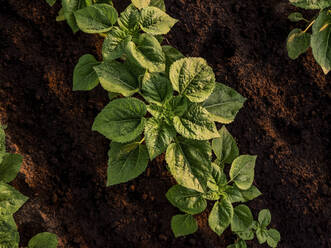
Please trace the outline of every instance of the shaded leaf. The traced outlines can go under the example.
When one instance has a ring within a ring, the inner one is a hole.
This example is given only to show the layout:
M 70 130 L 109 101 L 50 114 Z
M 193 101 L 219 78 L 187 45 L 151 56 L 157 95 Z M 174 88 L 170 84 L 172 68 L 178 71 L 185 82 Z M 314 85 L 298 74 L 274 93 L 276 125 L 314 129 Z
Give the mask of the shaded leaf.
M 249 208 L 245 205 L 242 204 L 237 206 L 234 209 L 234 213 L 233 218 L 231 224 L 231 230 L 234 232 L 243 232 L 249 229 L 253 222 L 253 216 Z
M 87 6 L 85 0 L 62 0 L 62 4 L 63 12 L 65 18 L 68 24 L 71 28 L 74 33 L 78 31 L 79 29 L 79 27 L 77 25 L 77 23 L 74 15 L 74 11 L 81 9 Z
M 197 231 L 198 227 L 197 223 L 193 216 L 188 214 L 184 214 L 186 215 L 176 215 L 172 217 L 171 222 L 171 228 L 176 238 L 182 236 L 188 235 L 193 233 Z
M 307 51 L 310 46 L 310 43 L 311 35 L 308 33 L 303 32 L 301 29 L 293 29 L 288 36 L 287 41 L 287 47 L 288 55 L 291 59 L 295 59 L 299 57 L 299 56 Z
M 289 20 L 293 22 L 298 22 L 302 20 L 306 20 L 305 19 L 301 13 L 299 12 L 293 12 L 295 13 L 291 13 L 288 17 Z
M 234 210 L 233 209 L 231 202 L 226 198 L 223 199 L 215 203 L 209 216 L 208 221 L 210 227 L 216 234 L 220 236 L 227 228 L 230 224 L 233 217 Z
M 162 48 L 166 58 L 166 73 L 169 74 L 170 68 L 171 65 L 176 61 L 185 57 L 184 55 L 175 48 L 171 46 L 167 45 L 163 46 L 162 47 Z
M 8 183 L 15 179 L 20 169 L 23 159 L 23 158 L 21 155 L 17 154 L 11 154 L 7 153 L 2 157 L 2 161 L 0 165 L 0 181 L 7 183 Z
M 93 67 L 99 65 L 100 63 L 95 59 L 93 55 L 88 54 L 84 54 L 86 55 L 81 56 L 76 66 L 75 67 L 73 77 L 73 91 L 77 91 L 80 90 L 85 91 L 91 90 L 96 87 L 99 83 L 99 81 L 98 76 Z
M 31 238 L 31 239 L 28 244 L 28 248 L 56 248 L 58 245 L 58 240 L 56 235 L 48 232 L 42 232 L 44 233 L 40 233 Z
M 172 97 L 173 93 L 172 87 L 170 81 L 164 76 L 158 73 L 152 73 L 146 72 L 142 80 L 142 93 L 144 97 L 148 102 L 160 104 L 164 102 Z
M 14 219 L 12 215 L 8 215 L 10 216 L 1 217 L 0 220 L 0 247 L 3 248 L 18 248 L 20 239 L 16 224 Z

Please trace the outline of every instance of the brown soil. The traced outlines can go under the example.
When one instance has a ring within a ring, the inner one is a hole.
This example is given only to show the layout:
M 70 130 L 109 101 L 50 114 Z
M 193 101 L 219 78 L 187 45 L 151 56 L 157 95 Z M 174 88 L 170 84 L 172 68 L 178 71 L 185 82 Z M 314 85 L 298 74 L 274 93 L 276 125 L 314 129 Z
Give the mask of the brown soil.
M 221 248 L 232 242 L 234 238 L 228 230 L 222 237 L 218 237 L 207 227 L 207 212 L 199 217 L 199 231 L 190 237 L 174 239 L 170 229 L 170 218 L 178 211 L 168 203 L 164 195 L 167 190 L 174 182 L 166 170 L 163 158 L 156 159 L 142 176 L 128 183 L 109 188 L 105 188 L 106 176 L 108 141 L 102 136 L 90 129 L 95 116 L 107 102 L 107 95 L 100 87 L 90 92 L 75 92 L 71 90 L 73 68 L 79 57 L 86 53 L 99 54 L 102 41 L 99 37 L 80 33 L 73 35 L 67 24 L 54 22 L 60 3 L 51 8 L 42 0 L 1 0 L 0 21 L 0 121 L 8 124 L 7 132 L 9 149 L 24 155 L 24 164 L 14 186 L 31 198 L 16 215 L 23 247 L 35 233 L 48 230 L 57 234 L 60 239 L 60 247 L 80 248 L 183 247 Z M 238 141 L 242 153 L 258 154 L 255 184 L 265 194 L 249 204 L 256 216 L 259 209 L 268 208 L 272 211 L 272 226 L 278 229 L 282 234 L 281 248 L 310 248 L 331 247 L 330 118 L 331 74 L 325 77 L 314 60 L 310 51 L 293 62 L 286 56 L 285 41 L 288 33 L 295 25 L 287 21 L 287 15 L 295 9 L 285 0 L 229 0 L 225 1 L 207 0 L 165 0 L 169 13 L 180 21 L 167 37 L 166 42 L 176 47 L 188 56 L 202 56 L 213 66 L 218 80 L 236 89 L 249 99 L 237 119 L 229 128 Z M 114 2 L 121 8 L 128 3 L 118 0 Z M 249 247 L 261 247 L 255 241 L 249 243 Z

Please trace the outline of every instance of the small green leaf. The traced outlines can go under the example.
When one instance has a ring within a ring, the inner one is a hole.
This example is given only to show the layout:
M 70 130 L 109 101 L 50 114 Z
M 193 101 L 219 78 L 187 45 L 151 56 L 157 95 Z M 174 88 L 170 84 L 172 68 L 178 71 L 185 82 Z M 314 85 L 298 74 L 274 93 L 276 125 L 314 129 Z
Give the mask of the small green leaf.
M 256 236 L 258 240 L 259 244 L 262 244 L 266 242 L 268 237 L 268 233 L 266 229 L 264 228 L 262 228 L 258 227 L 256 231 Z
M 95 59 L 93 55 L 88 54 L 84 54 L 86 55 L 81 56 L 76 66 L 75 66 L 73 78 L 73 91 L 80 91 L 78 90 L 85 91 L 91 90 L 94 88 L 99 84 L 99 80 L 97 74 L 93 68 L 95 66 L 99 65 L 100 63 Z
M 3 248 L 18 248 L 20 239 L 16 224 L 14 219 L 12 215 L 8 215 L 10 216 L 1 217 L 0 220 L 0 247 Z
M 175 185 L 170 188 L 166 194 L 166 196 L 170 203 L 174 206 L 178 208 L 183 212 L 194 215 L 203 212 L 207 206 L 207 201 L 202 197 L 202 193 L 196 191 L 191 189 L 186 188 L 180 185 Z
M 306 9 L 323 9 L 331 6 L 331 1 L 329 0 L 290 0 L 290 1 L 294 6 Z
M 262 194 L 256 186 L 252 185 L 248 190 L 241 190 L 241 193 L 244 199 L 243 203 L 244 202 L 249 201 L 254 199 L 261 195 L 262 195 Z
M 303 32 L 301 29 L 297 29 L 297 28 L 292 30 L 288 36 L 287 41 L 287 47 L 288 55 L 291 59 L 295 59 L 299 57 L 299 56 L 307 51 L 310 46 L 311 35 L 308 33 Z
M 57 23 L 58 22 L 65 21 L 66 19 L 65 14 L 64 16 L 64 11 L 63 7 L 59 10 L 58 15 L 56 18 Z
M 40 233 L 31 238 L 31 239 L 28 244 L 28 248 L 56 248 L 58 245 L 58 240 L 56 235 L 48 232 L 42 232 L 44 233 Z
M 211 154 L 211 149 L 210 145 L 208 141 L 202 141 L 190 140 L 178 137 L 178 142 L 169 145 L 166 152 L 166 160 L 168 164 L 168 168 L 175 179 L 176 179 L 177 183 L 187 188 L 192 189 L 204 193 L 206 189 L 207 179 L 205 175 L 209 173 Z
M 228 198 L 231 203 L 242 202 L 246 201 L 245 200 L 242 195 L 241 190 L 234 186 L 229 186 L 228 184 L 225 188 L 224 192 L 225 192 Z
M 293 22 L 298 22 L 304 20 L 305 20 L 305 19 L 301 13 L 299 12 L 293 12 L 295 13 L 291 13 L 288 17 L 289 20 Z
M 141 101 L 135 98 L 119 98 L 121 99 L 116 99 L 109 103 L 97 116 L 93 124 L 92 129 L 93 131 L 97 131 L 106 137 L 116 142 L 125 143 L 134 140 L 137 136 L 141 134 L 144 128 L 145 120 L 144 116 L 145 116 L 147 111 L 145 104 Z
M 163 121 L 155 118 L 149 118 L 145 125 L 145 136 L 146 144 L 151 161 L 152 160 L 157 156 L 161 154 L 166 150 L 168 146 L 176 135 L 176 132 L 172 126 L 170 126 Z
M 170 68 L 171 65 L 176 61 L 185 57 L 184 55 L 175 48 L 171 46 L 165 45 L 166 46 L 162 46 L 162 48 L 166 58 L 166 73 L 169 74 Z
M 280 238 L 280 233 L 275 229 L 270 229 L 266 232 L 268 233 L 267 242 L 269 246 L 274 248 L 277 247 L 278 241 L 279 243 L 281 236 Z
M 166 7 L 164 1 L 165 0 L 151 0 L 149 6 L 153 6 L 158 8 L 165 12 L 166 11 Z
M 99 33 L 108 32 L 116 22 L 118 17 L 118 13 L 117 13 L 116 9 L 108 4 L 95 4 L 76 11 L 74 13 L 78 27 L 84 32 L 89 33 Z
M 227 228 L 230 224 L 232 220 L 234 212 L 231 202 L 226 198 L 223 199 L 215 203 L 209 216 L 208 221 L 210 227 L 214 232 L 220 236 Z
M 220 137 L 212 140 L 212 148 L 215 154 L 219 160 L 223 163 L 231 164 L 235 158 L 239 156 L 239 150 L 235 140 L 226 128 L 224 125 L 219 131 Z
M 172 97 L 173 93 L 172 87 L 170 81 L 164 76 L 158 73 L 152 73 L 146 72 L 142 80 L 142 93 L 144 97 L 148 102 L 153 103 L 159 104 L 164 103 L 164 102 Z
M 56 2 L 56 0 L 46 0 L 47 3 L 51 6 L 53 6 Z
M 213 120 L 222 123 L 227 124 L 233 122 L 236 116 L 239 111 L 243 106 L 246 99 L 233 89 L 225 85 L 217 82 L 215 88 L 213 92 L 208 98 L 208 99 L 203 102 L 202 106 L 207 109 L 207 110 L 212 116 Z
M 137 28 L 139 23 L 140 17 L 140 13 L 139 11 L 134 5 L 130 4 L 121 14 L 118 20 L 118 24 L 121 28 L 121 29 L 133 31 L 138 29 Z
M 197 104 L 191 104 L 185 114 L 181 116 L 175 116 L 173 120 L 173 124 L 177 132 L 186 138 L 192 139 L 203 140 L 208 140 L 219 136 L 219 132 L 218 134 L 215 123 L 209 119 L 209 114 L 204 108 Z
M 252 225 L 253 221 L 253 216 L 249 208 L 245 205 L 242 204 L 237 206 L 234 209 L 234 213 L 233 218 L 231 224 L 231 230 L 234 232 L 243 232 L 247 230 Z
M 133 38 L 124 31 L 118 27 L 114 27 L 108 34 L 104 41 L 102 48 L 102 55 L 105 61 L 110 61 L 119 58 L 123 55 L 124 52 L 128 42 Z
M 177 20 L 171 17 L 163 11 L 156 7 L 147 7 L 143 9 L 142 8 L 141 15 L 140 26 L 143 31 L 150 34 L 154 35 L 158 35 L 167 34 L 177 21 Z
M 190 101 L 195 102 L 201 102 L 208 98 L 213 91 L 215 86 L 215 76 L 211 67 L 207 63 L 204 59 L 200 58 L 183 58 L 173 63 L 170 68 L 170 74 L 169 76 L 174 90 L 187 97 Z
M 0 218 L 2 218 L 5 216 L 14 214 L 28 199 L 29 198 L 23 195 L 18 191 L 14 188 L 6 183 L 0 182 Z
M 115 61 L 109 62 L 104 62 L 99 65 L 94 67 L 100 81 L 101 85 L 105 90 L 116 93 L 119 93 L 125 96 L 130 96 L 139 91 L 138 83 L 135 77 L 133 76 L 125 65 L 119 62 Z
M 238 157 L 233 161 L 229 174 L 231 180 L 234 181 L 237 187 L 242 190 L 246 190 L 250 188 L 253 182 L 254 178 L 254 171 L 255 163 L 257 156 L 246 155 L 242 155 Z
M 196 221 L 192 215 L 186 214 L 184 215 L 176 215 L 172 217 L 171 222 L 171 228 L 176 238 L 182 236 L 188 235 L 193 233 L 197 231 L 198 230 L 198 226 Z
M 246 242 L 244 240 L 240 239 L 239 241 L 233 244 L 227 246 L 227 248 L 247 248 Z
M 225 185 L 227 182 L 227 178 L 221 167 L 214 163 L 211 163 L 210 172 L 208 176 L 207 187 L 214 191 L 219 191 L 220 186 Z
M 77 23 L 74 15 L 74 11 L 81 9 L 87 6 L 85 0 L 62 0 L 62 4 L 64 16 L 68 24 L 71 28 L 74 33 L 78 31 L 79 30 L 79 26 L 78 28 Z
M 0 165 L 0 181 L 7 183 L 8 183 L 15 179 L 20 169 L 23 159 L 23 158 L 21 155 L 17 154 L 11 154 L 7 153 L 2 157 L 2 161 Z
M 317 62 L 322 68 L 323 71 L 326 75 L 331 69 L 331 14 L 330 10 L 326 9 L 321 11 L 312 28 L 311 44 L 312 50 L 314 57 Z M 329 4 L 331 7 L 331 0 L 330 0 Z
M 150 0 L 131 0 L 133 5 L 139 9 L 145 8 L 149 6 L 150 2 Z
M 121 183 L 127 182 L 137 177 L 143 173 L 146 169 L 148 164 L 148 153 L 145 145 L 135 142 L 131 144 L 123 144 L 112 142 L 110 148 L 108 155 L 109 157 L 108 167 L 107 174 L 107 186 L 115 185 Z
M 266 227 L 270 224 L 271 220 L 271 214 L 269 210 L 268 209 L 264 209 L 260 211 L 258 217 L 258 221 L 260 224 L 262 228 L 265 228 Z
M 247 231 L 241 232 L 236 232 L 236 233 L 241 239 L 246 240 L 253 240 L 254 238 L 254 233 L 251 227 L 246 230 Z

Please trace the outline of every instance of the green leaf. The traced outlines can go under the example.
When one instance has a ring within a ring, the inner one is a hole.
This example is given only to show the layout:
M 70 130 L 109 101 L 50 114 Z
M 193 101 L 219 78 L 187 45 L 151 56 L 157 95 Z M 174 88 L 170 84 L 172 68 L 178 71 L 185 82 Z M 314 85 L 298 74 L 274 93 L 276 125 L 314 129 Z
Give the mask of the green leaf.
M 150 2 L 150 0 L 131 0 L 133 5 L 139 9 L 145 8 L 149 6 Z
M 106 137 L 116 142 L 125 143 L 134 140 L 137 136 L 141 134 L 144 128 L 145 120 L 144 116 L 145 116 L 147 111 L 145 104 L 141 101 L 135 98 L 119 98 L 121 99 L 116 99 L 109 103 L 97 116 L 93 124 L 92 129 L 93 131 L 97 131 Z
M 176 215 L 172 217 L 171 222 L 171 228 L 176 238 L 182 236 L 188 235 L 193 233 L 197 231 L 198 230 L 198 226 L 196 221 L 192 215 L 186 214 L 184 215 Z
M 157 156 L 165 152 L 168 146 L 176 135 L 176 132 L 172 126 L 170 126 L 163 121 L 155 118 L 149 118 L 145 125 L 145 136 L 146 144 L 148 151 L 150 159 L 152 160 Z
M 227 183 L 227 179 L 225 174 L 221 168 L 215 163 L 211 163 L 210 172 L 208 176 L 207 187 L 214 191 L 219 191 L 220 186 L 224 185 Z
M 207 100 L 203 102 L 202 106 L 207 109 L 207 111 L 211 114 L 213 119 L 218 122 L 226 124 L 233 122 L 236 116 L 239 111 L 243 106 L 246 99 L 233 89 L 225 85 L 217 82 L 213 93 L 209 96 Z
M 111 30 L 112 26 L 116 23 L 118 16 L 116 9 L 108 4 L 95 4 L 76 11 L 74 13 L 78 27 L 84 32 L 89 33 L 102 33 Z
M 163 117 L 164 113 L 164 108 L 158 105 L 154 104 L 149 104 L 151 105 L 147 105 L 147 110 L 151 115 L 157 119 L 161 119 Z
M 40 233 L 31 238 L 31 239 L 28 244 L 28 248 L 56 248 L 58 245 L 58 240 L 56 235 L 48 232 L 42 232 L 44 233 Z
M 252 185 L 248 190 L 241 190 L 241 193 L 244 199 L 243 203 L 244 202 L 246 202 L 254 199 L 261 195 L 262 195 L 262 194 L 256 186 Z
M 331 1 L 329 0 L 290 0 L 290 1 L 294 6 L 306 9 L 323 9 L 331 6 Z
M 171 65 L 176 61 L 185 57 L 184 55 L 175 48 L 171 46 L 165 45 L 166 46 L 162 46 L 162 48 L 166 58 L 166 73 L 169 74 L 170 68 Z
M 192 139 L 203 140 L 208 140 L 219 136 L 219 132 L 218 134 L 215 123 L 209 119 L 209 114 L 204 108 L 197 104 L 191 104 L 186 112 L 181 116 L 175 116 L 173 120 L 173 124 L 177 132 L 186 138 Z
M 169 76 L 174 90 L 187 97 L 190 101 L 195 102 L 201 102 L 208 98 L 213 91 L 215 86 L 215 76 L 211 67 L 207 63 L 204 59 L 200 58 L 183 58 L 173 63 L 170 68 L 170 74 Z
M 0 182 L 0 218 L 2 218 L 5 216 L 14 214 L 28 199 L 29 198 L 23 195 L 18 191 L 14 188 L 6 183 Z
M 124 31 L 118 27 L 113 27 L 111 31 L 108 34 L 104 41 L 102 48 L 102 55 L 105 61 L 110 61 L 121 57 L 122 56 L 129 41 L 133 38 Z
M 253 240 L 254 238 L 254 233 L 251 227 L 249 228 L 245 231 L 241 232 L 236 232 L 236 233 L 241 239 L 246 240 Z
M 271 220 L 271 214 L 269 210 L 268 209 L 264 209 L 260 211 L 258 217 L 258 221 L 260 224 L 262 228 L 265 228 L 266 227 L 270 224 Z
M 166 102 L 166 106 L 165 107 L 171 111 L 172 117 L 174 116 L 178 116 L 180 117 L 184 115 L 187 111 L 189 106 L 189 102 L 187 98 L 182 96 L 175 96 L 168 102 Z
M 132 61 L 143 68 L 147 69 L 151 72 L 163 72 L 165 69 L 165 56 L 159 43 L 156 38 L 151 35 L 147 34 L 141 34 L 136 42 L 136 45 L 133 41 L 128 42 L 126 47 L 126 51 L 128 55 Z
M 292 13 L 288 16 L 288 19 L 293 22 L 298 22 L 304 20 L 305 20 L 305 19 L 301 13 L 299 12 L 294 12 Z
M 164 103 L 164 102 L 172 97 L 173 93 L 172 87 L 170 81 L 164 76 L 158 73 L 152 73 L 146 72 L 142 80 L 142 93 L 144 97 L 148 102 L 153 103 L 159 104 Z
M 176 179 L 177 183 L 187 188 L 193 189 L 199 192 L 204 193 L 206 189 L 207 179 L 205 175 L 209 173 L 211 154 L 211 149 L 210 145 L 208 141 L 202 141 L 190 140 L 178 137 L 178 142 L 169 145 L 166 152 L 166 160 L 168 164 L 168 168 L 175 179 Z
M 137 177 L 143 173 L 146 169 L 148 164 L 148 153 L 145 145 L 135 142 L 131 144 L 123 144 L 112 142 L 110 148 L 108 155 L 109 157 L 108 167 L 107 174 L 107 186 L 115 185 L 121 183 L 127 182 Z
M 227 248 L 247 248 L 246 242 L 244 240 L 240 239 L 239 241 L 233 244 L 227 246 Z
M 235 140 L 226 128 L 224 125 L 219 131 L 219 133 L 220 137 L 212 140 L 212 148 L 215 154 L 219 160 L 223 163 L 231 164 L 235 158 L 239 156 L 239 150 Z
M 242 190 L 246 190 L 250 188 L 253 182 L 254 178 L 254 171 L 255 163 L 257 156 L 246 155 L 242 155 L 238 157 L 233 161 L 229 174 L 231 180 L 235 183 L 238 188 Z
M 279 243 L 281 236 L 280 238 L 280 233 L 275 229 L 270 229 L 266 232 L 268 233 L 267 242 L 269 246 L 275 248 L 273 247 L 277 247 L 278 241 Z
M 68 24 L 71 28 L 74 33 L 78 31 L 79 30 L 79 26 L 78 28 L 77 23 L 74 15 L 74 11 L 78 10 L 87 6 L 85 0 L 62 0 L 62 5 L 64 16 Z
M 295 59 L 299 57 L 299 56 L 307 51 L 310 46 L 311 35 L 308 33 L 303 32 L 301 29 L 297 29 L 297 28 L 292 30 L 288 36 L 287 41 L 287 47 L 288 55 L 291 59 Z
M 153 6 L 158 8 L 165 12 L 166 11 L 166 7 L 164 1 L 165 0 L 151 0 L 149 6 Z
M 8 216 L 2 217 L 0 219 L 0 247 L 3 248 L 18 248 L 20 239 L 16 224 L 14 219 L 12 215 Z
M 8 154 L 10 153 L 6 154 L 2 157 L 2 161 L 0 165 L 0 181 L 7 183 L 8 183 L 15 179 L 20 169 L 23 159 L 24 158 L 20 155 L 18 154 Z
M 186 188 L 180 185 L 175 185 L 170 188 L 166 194 L 166 196 L 170 203 L 174 206 L 178 208 L 183 212 L 194 215 L 203 212 L 207 206 L 207 201 L 202 197 L 202 193 L 196 191 L 191 189 Z
M 130 4 L 121 14 L 118 20 L 118 24 L 122 29 L 127 30 L 131 30 L 133 31 L 138 29 L 138 26 L 140 18 L 140 13 L 139 11 L 134 5 Z
M 258 227 L 256 231 L 256 236 L 258 240 L 259 244 L 262 244 L 266 242 L 268 237 L 268 233 L 266 229 L 264 228 L 262 228 Z
M 77 91 L 79 90 L 86 91 L 91 90 L 96 87 L 99 83 L 99 80 L 97 75 L 93 67 L 99 65 L 100 63 L 95 59 L 93 55 L 88 54 L 84 54 L 86 55 L 81 56 L 76 66 L 75 66 L 73 78 L 73 91 Z
M 229 186 L 228 184 L 225 188 L 224 192 L 225 192 L 228 198 L 231 203 L 242 202 L 246 201 L 245 200 L 242 195 L 241 190 L 234 186 Z
M 177 21 L 177 20 L 171 17 L 163 11 L 156 7 L 147 7 L 143 9 L 142 8 L 141 15 L 140 26 L 143 31 L 150 34 L 154 35 L 158 35 L 167 34 Z
M 56 18 L 57 23 L 58 22 L 65 21 L 66 19 L 65 14 L 64 16 L 64 11 L 63 7 L 59 10 L 58 15 Z
M 231 202 L 226 198 L 223 199 L 215 203 L 209 216 L 208 221 L 210 227 L 214 232 L 220 236 L 227 228 L 230 224 L 232 220 L 234 212 Z
M 112 92 L 108 92 L 108 97 L 110 101 L 114 100 L 114 99 L 119 97 L 121 94 Z
M 51 6 L 53 6 L 56 2 L 56 0 L 46 0 L 47 3 Z
M 136 79 L 130 72 L 126 66 L 119 62 L 115 61 L 109 62 L 104 62 L 99 65 L 94 67 L 100 81 L 101 85 L 105 90 L 116 93 L 119 93 L 125 96 L 130 96 L 139 91 L 138 83 Z
M 327 74 L 331 69 L 331 13 L 328 9 L 321 11 L 312 28 L 311 44 L 312 50 L 314 57 L 317 62 L 322 68 L 324 73 Z M 331 0 L 329 2 L 331 7 Z
M 247 230 L 252 225 L 253 221 L 253 216 L 249 208 L 245 205 L 242 204 L 237 206 L 234 209 L 234 213 L 233 218 L 231 224 L 231 230 L 234 232 L 242 232 Z

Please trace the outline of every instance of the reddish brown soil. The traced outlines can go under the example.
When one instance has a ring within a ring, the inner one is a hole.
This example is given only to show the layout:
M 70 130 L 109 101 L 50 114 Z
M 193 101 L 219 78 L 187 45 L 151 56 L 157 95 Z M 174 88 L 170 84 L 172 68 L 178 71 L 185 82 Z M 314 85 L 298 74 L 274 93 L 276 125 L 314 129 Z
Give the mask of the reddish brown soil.
M 55 232 L 60 238 L 60 247 L 80 248 L 183 247 L 222 248 L 234 240 L 229 230 L 223 237 L 217 237 L 207 226 L 207 212 L 199 217 L 199 231 L 190 237 L 174 239 L 170 229 L 170 218 L 178 211 L 168 203 L 164 195 L 173 182 L 166 170 L 163 158 L 159 158 L 151 163 L 146 173 L 131 182 L 109 188 L 105 188 L 108 142 L 103 136 L 91 131 L 92 120 L 107 102 L 107 94 L 100 88 L 87 92 L 71 92 L 73 67 L 80 56 L 86 53 L 99 54 L 102 42 L 99 37 L 80 33 L 73 35 L 67 24 L 54 22 L 60 3 L 51 8 L 42 0 L 2 0 L 0 14 L 0 121 L 8 124 L 7 135 L 10 149 L 25 155 L 24 165 L 13 185 L 31 198 L 16 215 L 23 247 L 34 234 L 43 231 Z M 255 183 L 265 194 L 249 204 L 255 215 L 261 208 L 269 208 L 272 213 L 272 226 L 280 230 L 282 237 L 280 248 L 312 248 L 331 247 L 330 119 L 331 75 L 324 76 L 312 57 L 311 50 L 294 62 L 287 57 L 285 46 L 287 34 L 294 25 L 287 20 L 287 15 L 295 9 L 288 4 L 287 0 L 225 0 L 166 0 L 169 13 L 181 21 L 167 37 L 166 43 L 172 44 L 188 56 L 203 56 L 213 66 L 218 80 L 236 89 L 249 99 L 235 121 L 229 128 L 238 141 L 242 153 L 258 154 Z M 127 3 L 116 0 L 117 6 L 123 8 Z M 249 247 L 260 247 L 255 241 L 249 243 Z

